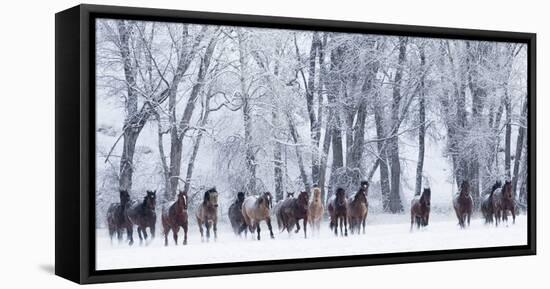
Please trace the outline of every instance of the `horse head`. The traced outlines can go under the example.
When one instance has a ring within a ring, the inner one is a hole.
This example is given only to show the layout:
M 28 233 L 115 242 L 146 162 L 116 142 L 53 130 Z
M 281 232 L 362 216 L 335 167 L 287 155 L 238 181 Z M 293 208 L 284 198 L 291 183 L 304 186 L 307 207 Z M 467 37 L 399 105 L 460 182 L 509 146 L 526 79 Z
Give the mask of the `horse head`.
M 156 206 L 156 190 L 152 191 L 148 190 L 146 195 L 144 199 L 144 203 L 147 208 L 151 210 L 154 210 Z
M 503 186 L 503 197 L 510 200 L 513 199 L 512 184 L 512 182 L 508 180 L 507 180 Z
M 124 190 L 121 190 L 119 191 L 120 195 L 120 204 L 123 205 L 128 204 L 130 201 L 130 197 L 128 191 Z
M 211 188 L 205 192 L 204 197 L 203 204 L 206 205 L 217 208 L 218 206 L 218 193 L 216 189 L 215 188 Z
M 298 201 L 299 205 L 303 208 L 307 208 L 309 201 L 309 195 L 306 191 L 302 191 L 298 196 Z
M 287 192 L 286 198 L 294 198 L 294 192 Z
M 502 186 L 502 184 L 500 180 L 497 180 L 493 186 L 492 185 L 491 193 L 495 192 L 494 191 Z
M 366 195 L 368 195 L 369 182 L 365 180 L 360 183 L 360 190 Z
M 260 205 L 263 204 L 268 208 L 272 208 L 273 207 L 272 202 L 272 194 L 269 192 L 265 192 L 258 198 L 258 202 Z
M 177 202 L 179 207 L 184 210 L 187 210 L 188 206 L 187 199 L 187 192 L 183 191 L 180 190 L 177 197 Z
M 238 192 L 237 195 L 237 201 L 240 203 L 244 202 L 245 197 L 245 193 L 243 192 Z
M 337 188 L 336 193 L 336 195 L 335 204 L 339 206 L 344 206 L 345 204 L 346 198 L 346 194 L 344 189 L 342 188 Z
M 316 187 L 313 190 L 313 200 L 316 201 L 321 201 L 321 192 L 320 188 Z
M 429 188 L 424 188 L 424 190 L 420 199 L 421 203 L 422 203 L 428 208 L 430 207 L 431 203 L 430 198 L 431 200 L 431 189 Z

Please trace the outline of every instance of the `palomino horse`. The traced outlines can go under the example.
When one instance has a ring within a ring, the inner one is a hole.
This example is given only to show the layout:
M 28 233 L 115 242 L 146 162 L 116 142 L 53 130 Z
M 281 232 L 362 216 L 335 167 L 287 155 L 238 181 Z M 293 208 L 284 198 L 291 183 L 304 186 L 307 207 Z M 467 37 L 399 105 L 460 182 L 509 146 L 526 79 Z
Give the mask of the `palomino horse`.
M 289 234 L 295 224 L 297 228 L 295 233 L 299 232 L 300 229 L 299 220 L 303 218 L 304 233 L 304 237 L 307 238 L 307 225 L 308 211 L 309 197 L 308 193 L 304 191 L 299 194 L 297 198 L 289 198 L 283 201 L 279 209 L 276 213 L 278 226 L 280 231 L 284 231 L 286 229 Z
M 257 232 L 257 239 L 260 240 L 260 222 L 265 221 L 267 225 L 270 232 L 270 237 L 274 239 L 274 234 L 273 234 L 270 215 L 270 211 L 272 207 L 272 195 L 270 192 L 266 192 L 258 196 L 250 196 L 245 199 L 242 206 L 242 214 L 245 220 L 245 224 L 241 230 L 245 230 L 247 225 L 251 233 L 253 233 L 255 228 Z
M 469 227 L 470 221 L 473 210 L 473 200 L 470 194 L 470 189 L 468 181 L 462 181 L 460 192 L 454 196 L 453 201 L 453 206 L 461 228 L 466 228 L 466 222 Z
M 493 223 L 494 210 L 493 209 L 493 200 L 495 191 L 501 187 L 502 185 L 500 181 L 496 181 L 494 185 L 492 187 L 490 192 L 484 195 L 481 204 L 481 211 L 483 216 L 485 220 L 485 224 Z
M 505 222 L 504 221 L 508 222 L 508 211 L 510 211 L 513 219 L 513 223 L 515 223 L 516 213 L 516 202 L 513 196 L 512 187 L 511 181 L 506 181 L 502 188 L 495 190 L 493 198 L 493 208 L 495 219 L 495 225 L 498 226 L 499 221 Z
M 141 203 L 137 203 L 131 206 L 128 210 L 128 216 L 133 225 L 137 225 L 137 230 L 139 238 L 141 243 L 145 240 L 146 242 L 148 236 L 146 230 L 149 226 L 152 238 L 155 236 L 156 214 L 155 210 L 156 204 L 156 190 L 154 191 L 147 191 L 146 195 Z M 131 233 L 129 238 L 132 238 Z
M 165 246 L 168 246 L 168 235 L 171 229 L 172 230 L 175 243 L 177 246 L 178 238 L 178 233 L 181 226 L 184 232 L 184 236 L 183 245 L 187 245 L 188 219 L 188 211 L 187 192 L 181 191 L 177 194 L 177 199 L 168 209 L 164 209 L 161 217 L 165 240 Z
M 349 204 L 348 212 L 349 218 L 350 230 L 353 235 L 356 230 L 359 234 L 361 231 L 361 226 L 362 224 L 363 234 L 365 233 L 366 220 L 368 212 L 368 202 L 367 198 L 369 185 L 368 181 L 361 181 L 360 188 L 355 195 L 353 199 Z
M 429 221 L 430 207 L 431 192 L 430 188 L 424 188 L 424 189 L 421 195 L 415 195 L 411 202 L 411 223 L 410 230 L 412 231 L 414 225 L 416 222 L 417 229 L 427 226 Z
M 203 201 L 200 206 L 196 212 L 196 217 L 200 232 L 201 236 L 201 240 L 204 241 L 203 228 L 203 224 L 206 229 L 206 240 L 209 241 L 210 237 L 210 228 L 212 227 L 214 235 L 214 239 L 217 240 L 217 222 L 218 200 L 218 193 L 215 188 L 211 188 L 204 193 Z
M 231 204 L 228 210 L 228 216 L 233 230 L 236 235 L 240 235 L 241 231 L 241 229 L 245 223 L 244 218 L 242 214 L 242 205 L 244 201 L 245 197 L 245 196 L 244 192 L 239 192 L 238 191 L 236 200 Z
M 127 215 L 127 210 L 130 202 L 130 198 L 129 193 L 125 190 L 120 190 L 119 193 L 120 203 L 112 203 L 109 207 L 107 211 L 107 223 L 110 239 L 111 237 L 111 243 L 115 233 L 120 243 L 122 239 L 123 230 L 126 230 L 129 239 L 130 233 L 132 229 L 132 225 Z
M 338 235 L 338 223 L 340 226 L 340 235 L 347 236 L 348 206 L 348 202 L 346 196 L 345 190 L 342 188 L 338 188 L 335 195 L 331 197 L 328 203 L 328 210 L 330 217 L 330 229 L 334 231 L 335 235 Z
M 320 188 L 316 187 L 313 190 L 313 196 L 308 208 L 308 220 L 310 223 L 310 227 L 318 232 L 320 231 L 320 225 L 323 217 L 324 209 Z

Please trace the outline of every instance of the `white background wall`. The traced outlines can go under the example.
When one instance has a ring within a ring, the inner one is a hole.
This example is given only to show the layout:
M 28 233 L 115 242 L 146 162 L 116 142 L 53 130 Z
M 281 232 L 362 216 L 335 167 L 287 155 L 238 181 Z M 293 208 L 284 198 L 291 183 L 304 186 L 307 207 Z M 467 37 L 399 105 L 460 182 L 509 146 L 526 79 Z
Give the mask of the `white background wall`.
M 538 211 L 538 256 L 352 268 L 158 281 L 102 285 L 107 288 L 148 288 L 152 286 L 166 288 L 231 288 L 239 286 L 262 288 L 279 288 L 299 285 L 309 288 L 344 288 L 350 286 L 361 288 L 374 288 L 379 286 L 404 287 L 416 280 L 413 289 L 421 284 L 426 288 L 463 288 L 471 286 L 482 288 L 541 288 L 549 279 L 550 253 L 546 244 L 550 230 L 546 227 L 550 214 L 545 208 L 547 203 L 544 179 L 549 176 L 544 165 L 550 160 L 547 148 L 550 144 L 549 136 L 544 134 L 545 126 L 550 120 L 548 95 L 549 61 L 545 52 L 550 48 L 550 22 L 545 1 L 482 1 L 478 0 L 444 1 L 410 1 L 402 0 L 380 1 L 358 1 L 344 0 L 322 1 L 277 0 L 265 1 L 225 0 L 176 1 L 90 1 L 91 3 L 193 10 L 390 23 L 500 30 L 534 32 L 538 33 L 538 131 Z M 19 285 L 47 288 L 66 288 L 75 286 L 71 283 L 53 275 L 54 251 L 54 13 L 77 4 L 77 1 L 37 1 L 7 0 L 1 2 L 0 31 L 0 224 L 0 287 L 9 288 Z

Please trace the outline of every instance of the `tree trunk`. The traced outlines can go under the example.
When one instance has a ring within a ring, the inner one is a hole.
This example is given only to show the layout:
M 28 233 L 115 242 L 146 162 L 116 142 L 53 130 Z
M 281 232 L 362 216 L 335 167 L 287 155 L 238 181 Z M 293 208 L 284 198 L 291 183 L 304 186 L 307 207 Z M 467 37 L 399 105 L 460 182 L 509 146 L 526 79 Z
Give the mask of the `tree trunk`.
M 514 168 L 512 181 L 513 187 L 513 193 L 516 194 L 517 190 L 518 176 L 521 163 L 522 154 L 524 142 L 524 137 L 526 130 L 526 126 L 527 122 L 526 119 L 528 107 L 528 102 L 525 98 L 521 114 L 520 126 L 518 130 L 518 134 L 516 144 L 516 149 L 514 161 Z
M 170 175 L 170 199 L 176 198 L 175 197 L 180 178 L 182 154 L 183 150 L 183 140 L 187 131 L 189 130 L 189 126 L 195 107 L 195 103 L 201 92 L 204 86 L 204 82 L 209 68 L 211 59 L 217 42 L 216 36 L 213 36 L 210 40 L 200 64 L 196 82 L 192 88 L 179 124 L 176 125 L 175 120 L 175 102 L 177 85 L 171 97 L 172 104 L 171 111 L 172 125 L 171 130 Z M 190 189 L 186 179 L 186 188 Z
M 401 171 L 399 155 L 399 140 L 398 136 L 392 136 L 389 141 L 389 151 L 391 152 L 389 157 L 390 161 L 391 179 L 390 191 L 389 206 L 390 212 L 394 213 L 403 212 L 403 206 L 400 197 L 400 177 Z M 395 126 L 399 121 L 400 102 L 402 97 L 401 92 L 401 86 L 408 41 L 406 37 L 399 37 L 399 47 L 398 66 L 395 75 L 393 92 L 392 113 L 391 115 L 392 119 L 392 125 Z
M 424 163 L 425 143 L 425 134 L 426 130 L 425 123 L 426 119 L 425 104 L 425 75 L 426 71 L 425 62 L 425 55 L 424 46 L 420 46 L 420 65 L 422 74 L 420 78 L 420 90 L 418 102 L 419 102 L 419 125 L 418 140 L 419 146 L 417 166 L 416 170 L 416 174 L 415 195 L 420 195 L 422 188 L 423 167 Z
M 291 136 L 295 145 L 295 149 L 298 161 L 298 164 L 301 178 L 305 188 L 306 192 L 310 192 L 311 187 L 307 177 L 307 175 L 304 164 L 302 153 L 300 146 L 300 138 L 296 129 L 293 118 L 290 114 L 287 114 L 287 119 Z
M 240 90 L 243 106 L 243 112 L 245 151 L 245 161 L 249 182 L 246 186 L 246 193 L 256 193 L 256 165 L 255 154 L 252 142 L 252 122 L 251 117 L 252 109 L 248 93 L 246 81 L 248 78 L 248 74 L 246 64 L 245 45 L 243 37 L 242 30 L 239 30 L 238 36 L 239 48 L 240 79 Z
M 505 108 L 506 114 L 505 137 L 505 174 L 507 179 L 511 180 L 511 117 L 512 113 L 511 102 L 510 96 L 506 87 L 505 88 Z
M 380 180 L 381 190 L 383 202 L 383 208 L 386 212 L 390 211 L 389 205 L 390 193 L 389 168 L 388 170 L 386 147 L 385 141 L 378 141 L 377 146 L 379 157 L 377 162 L 379 167 L 380 173 Z M 375 122 L 377 137 L 379 139 L 383 139 L 387 136 L 384 129 L 383 114 L 384 116 L 383 106 L 379 103 L 380 101 L 378 94 L 377 96 L 375 111 Z M 375 169 L 371 170 L 374 171 Z

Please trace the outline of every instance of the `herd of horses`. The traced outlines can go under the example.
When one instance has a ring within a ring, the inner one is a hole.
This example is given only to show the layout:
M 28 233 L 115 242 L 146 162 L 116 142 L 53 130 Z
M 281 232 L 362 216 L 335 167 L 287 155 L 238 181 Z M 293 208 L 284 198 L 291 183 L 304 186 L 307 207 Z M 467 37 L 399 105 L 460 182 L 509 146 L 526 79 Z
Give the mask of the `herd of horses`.
M 247 237 L 248 232 L 255 234 L 257 241 L 261 239 L 260 223 L 265 222 L 269 231 L 270 238 L 274 238 L 271 218 L 275 218 L 280 232 L 297 233 L 303 228 L 304 239 L 308 237 L 307 225 L 312 229 L 312 234 L 318 233 L 325 211 L 321 191 L 318 187 L 314 187 L 311 194 L 305 191 L 300 192 L 295 198 L 294 193 L 288 193 L 285 199 L 273 205 L 273 195 L 269 192 L 247 196 L 242 192 L 238 192 L 235 199 L 229 207 L 227 215 L 235 235 Z M 128 191 L 120 190 L 120 202 L 110 204 L 107 213 L 107 225 L 111 241 L 116 236 L 121 242 L 125 232 L 130 246 L 134 243 L 133 229 L 136 225 L 140 243 L 149 238 L 145 229 L 149 228 L 152 238 L 155 236 L 156 210 L 156 191 L 147 191 L 142 202 L 131 202 Z M 369 181 L 361 181 L 357 192 L 349 198 L 344 188 L 337 188 L 334 194 L 327 201 L 326 208 L 329 218 L 329 228 L 337 236 L 348 236 L 348 228 L 351 234 L 365 234 L 366 221 L 369 209 L 368 200 Z M 503 186 L 498 180 L 489 192 L 482 197 L 481 210 L 486 224 L 493 223 L 498 226 L 499 222 L 508 221 L 508 211 L 512 216 L 514 224 L 517 212 L 517 208 L 512 191 L 512 182 L 506 181 Z M 169 206 L 162 209 L 161 218 L 165 246 L 168 246 L 168 236 L 171 231 L 174 241 L 178 245 L 178 234 L 181 228 L 184 233 L 183 245 L 187 245 L 188 223 L 188 199 L 187 192 L 179 191 L 176 200 Z M 202 241 L 209 241 L 212 233 L 215 241 L 217 237 L 218 211 L 218 193 L 214 187 L 204 192 L 203 200 L 195 211 L 195 215 Z M 415 195 L 411 202 L 410 213 L 411 220 L 410 229 L 428 227 L 430 211 L 431 188 L 425 188 L 421 194 Z M 458 221 L 458 225 L 462 228 L 469 226 L 474 207 L 468 181 L 463 181 L 458 192 L 453 198 L 452 202 Z

